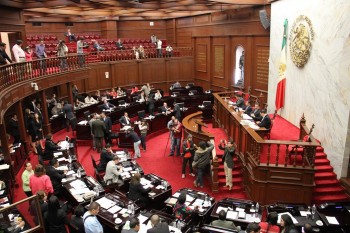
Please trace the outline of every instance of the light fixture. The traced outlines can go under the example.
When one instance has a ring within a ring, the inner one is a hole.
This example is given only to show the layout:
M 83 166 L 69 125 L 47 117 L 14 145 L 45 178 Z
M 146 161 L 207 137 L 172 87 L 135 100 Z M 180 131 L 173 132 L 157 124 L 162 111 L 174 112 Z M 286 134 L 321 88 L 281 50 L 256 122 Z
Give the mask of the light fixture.
M 31 83 L 31 87 L 36 91 L 38 91 L 39 88 L 38 87 L 37 83 Z
M 109 77 L 109 72 L 105 72 L 105 78 L 108 79 Z
M 150 23 L 150 26 L 154 26 L 154 22 L 152 20 Z

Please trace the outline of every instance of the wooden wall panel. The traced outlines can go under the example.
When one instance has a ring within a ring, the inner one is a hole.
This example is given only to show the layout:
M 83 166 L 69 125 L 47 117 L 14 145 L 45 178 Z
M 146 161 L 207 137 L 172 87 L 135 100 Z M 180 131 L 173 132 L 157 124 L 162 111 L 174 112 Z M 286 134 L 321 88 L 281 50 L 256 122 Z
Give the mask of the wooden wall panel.
M 163 59 L 157 59 L 153 60 L 148 60 L 139 63 L 139 67 L 141 75 L 140 74 L 139 84 L 156 82 L 157 83 L 166 80 L 165 64 L 165 60 Z
M 167 39 L 166 34 L 166 25 L 165 21 L 161 20 L 152 21 L 154 24 L 154 26 L 150 26 L 151 19 L 146 21 L 118 21 L 118 37 L 121 38 L 145 38 L 150 39 L 150 36 L 153 34 L 157 36 L 157 38 L 163 39 Z

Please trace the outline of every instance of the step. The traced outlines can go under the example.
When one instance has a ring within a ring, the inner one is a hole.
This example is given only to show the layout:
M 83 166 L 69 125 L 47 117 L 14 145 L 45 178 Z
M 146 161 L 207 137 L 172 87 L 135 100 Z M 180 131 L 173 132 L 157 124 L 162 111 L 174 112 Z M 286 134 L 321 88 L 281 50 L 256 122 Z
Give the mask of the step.
M 240 177 L 241 176 L 241 172 L 239 171 L 237 171 L 233 170 L 232 173 L 232 177 Z M 225 172 L 223 171 L 219 171 L 218 173 L 218 177 L 221 177 L 219 178 L 224 177 L 225 177 Z
M 330 161 L 327 159 L 316 159 L 315 162 L 316 167 L 317 166 L 322 165 L 330 165 Z
M 318 166 L 315 166 L 316 172 L 333 172 L 333 167 L 329 165 L 322 165 Z
M 327 179 L 325 180 L 315 180 L 315 183 L 317 188 L 319 187 L 323 187 L 327 186 L 327 187 L 336 185 L 337 186 L 339 185 L 339 181 L 336 179 L 330 179 L 332 180 Z
M 336 179 L 336 174 L 333 172 L 316 172 L 315 175 L 315 180 L 319 180 L 323 179 L 321 180 L 328 179 Z
M 223 185 L 221 185 L 220 187 L 219 185 L 219 189 L 220 191 L 235 192 L 241 192 L 243 191 L 243 187 L 241 186 L 232 186 L 232 188 L 230 191 L 228 187 L 223 187 Z
M 335 195 L 327 195 L 317 196 L 313 197 L 313 202 L 334 202 L 345 201 L 349 201 L 350 199 L 348 195 L 344 194 L 337 194 Z
M 314 196 L 319 195 L 323 195 L 327 194 L 331 195 L 336 194 L 344 194 L 344 189 L 342 187 L 338 186 L 333 186 L 335 187 L 318 187 L 314 188 L 313 193 Z
M 317 147 L 316 149 L 316 152 L 324 152 L 324 148 L 320 146 L 321 147 Z
M 238 184 L 242 183 L 242 178 L 240 177 L 233 177 L 232 179 L 232 183 L 234 184 Z M 220 184 L 224 184 L 226 183 L 226 179 L 224 178 L 219 178 L 218 180 L 219 184 L 222 183 Z
M 327 155 L 324 153 L 316 153 L 315 156 L 316 161 L 318 159 L 327 159 Z
M 234 163 L 233 171 L 234 170 L 240 170 L 241 169 L 241 165 L 238 163 Z M 220 163 L 218 168 L 220 169 L 218 170 L 224 170 L 224 164 Z

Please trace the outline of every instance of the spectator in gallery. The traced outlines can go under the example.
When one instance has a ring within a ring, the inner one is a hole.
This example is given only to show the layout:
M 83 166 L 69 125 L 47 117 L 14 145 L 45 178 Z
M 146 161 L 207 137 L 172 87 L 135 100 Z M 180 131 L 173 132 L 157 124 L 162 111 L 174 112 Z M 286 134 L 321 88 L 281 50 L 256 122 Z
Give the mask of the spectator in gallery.
M 121 41 L 121 39 L 118 39 L 116 43 L 117 48 L 120 50 L 124 50 L 125 49 Z
M 98 51 L 96 52 L 100 51 L 104 51 L 105 49 L 99 44 L 97 40 L 93 40 L 93 47 Z
M 144 47 L 141 45 L 140 45 L 138 50 L 139 52 L 139 56 L 141 59 L 145 59 L 146 58 L 145 55 Z
M 25 52 L 25 57 L 27 62 L 32 61 L 33 59 L 34 53 L 28 45 L 27 48 L 26 46 L 24 50 Z M 30 63 L 28 63 L 27 72 L 27 73 L 31 74 L 32 72 L 32 64 Z
M 88 45 L 84 43 L 84 38 L 80 38 L 77 42 L 77 48 L 78 62 L 81 68 L 85 63 L 85 61 L 84 48 L 88 48 L 89 47 Z
M 68 27 L 66 34 L 65 32 L 65 36 L 68 37 L 69 42 L 74 41 L 76 41 L 76 37 L 75 36 Z
M 168 57 L 172 57 L 173 55 L 173 49 L 171 45 L 170 44 L 168 45 L 167 46 L 165 50 L 166 50 L 166 56 Z
M 60 40 L 58 45 L 57 46 L 57 56 L 59 57 L 60 61 L 60 67 L 61 71 L 63 71 L 67 70 L 68 66 L 67 59 L 68 52 L 68 48 L 63 40 Z
M 43 74 L 46 74 L 47 70 L 47 63 L 45 59 L 47 57 L 45 44 L 43 39 L 40 39 L 40 43 L 36 45 L 35 49 L 35 53 L 39 60 L 41 61 L 39 63 L 40 69 L 41 76 Z
M 6 65 L 8 60 L 9 63 L 12 63 L 13 62 L 9 56 L 7 55 L 6 50 L 6 43 L 1 42 L 0 45 L 0 65 Z
M 157 39 L 156 46 L 157 53 L 157 57 L 160 58 L 162 57 L 162 41 L 159 39 Z
M 18 62 L 24 62 L 26 61 L 25 57 L 25 53 L 23 49 L 22 50 L 23 41 L 21 40 L 17 40 L 15 45 L 12 47 L 12 51 L 14 55 L 15 61 Z
M 151 42 L 152 44 L 156 44 L 157 40 L 157 38 L 154 34 L 152 35 L 151 36 Z

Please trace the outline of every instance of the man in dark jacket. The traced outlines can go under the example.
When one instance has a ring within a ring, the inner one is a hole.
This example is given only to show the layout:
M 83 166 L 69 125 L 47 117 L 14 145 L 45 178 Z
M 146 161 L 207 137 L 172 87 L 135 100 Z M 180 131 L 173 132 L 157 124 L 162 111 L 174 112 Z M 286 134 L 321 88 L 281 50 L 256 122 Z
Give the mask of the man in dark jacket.
M 53 154 L 60 149 L 60 145 L 59 147 L 52 139 L 52 134 L 48 134 L 46 137 L 45 146 L 44 155 L 43 153 L 43 158 L 39 158 L 39 160 L 41 159 L 50 160 L 54 158 Z
M 50 162 L 50 167 L 49 165 L 46 169 L 46 173 L 50 178 L 54 190 L 54 194 L 57 196 L 61 196 L 62 194 L 62 179 L 66 177 L 67 170 L 61 171 L 63 170 L 57 170 L 57 167 L 59 167 L 59 163 L 58 163 L 57 159 L 52 159 Z
M 65 115 L 66 123 L 66 127 L 68 133 L 69 129 L 70 119 L 74 118 L 74 109 L 72 105 L 73 104 L 71 104 L 66 101 L 64 101 L 64 104 L 63 109 L 62 109 Z
M 8 64 L 6 62 L 6 60 L 11 63 L 12 63 L 12 61 L 8 55 L 7 56 L 6 49 L 6 44 L 4 43 L 0 43 L 0 65 L 4 65 Z
M 98 152 L 101 152 L 102 146 L 102 141 L 104 137 L 104 134 L 106 130 L 106 127 L 104 123 L 101 119 L 101 117 L 97 115 L 96 118 L 97 119 L 93 121 L 91 125 L 91 129 L 95 142 L 96 147 Z
M 106 169 L 107 163 L 112 160 L 115 155 L 113 152 L 110 144 L 106 144 L 106 145 L 105 149 L 103 149 L 100 155 L 100 159 L 99 170 L 101 171 L 105 171 Z
M 107 143 L 111 144 L 111 140 L 112 126 L 112 122 L 110 117 L 106 116 L 106 114 L 105 113 L 101 113 L 101 118 L 104 123 L 106 128 L 104 136 L 105 141 L 106 145 Z
M 147 230 L 147 233 L 170 233 L 168 224 L 165 222 L 160 222 L 160 219 L 158 215 L 152 215 L 150 220 L 151 222 L 152 228 Z
M 224 168 L 226 179 L 226 185 L 223 187 L 229 187 L 229 190 L 233 189 L 232 188 L 232 170 L 234 165 L 233 158 L 235 151 L 235 149 L 232 141 L 221 140 L 219 147 L 222 150 L 224 150 L 224 154 L 222 159 L 224 162 Z
M 203 189 L 203 174 L 204 172 L 207 168 L 210 163 L 212 154 L 212 150 L 214 149 L 214 145 L 210 142 L 204 143 L 206 142 L 202 141 L 200 142 L 199 143 L 199 147 L 197 147 L 197 151 L 195 152 L 194 161 L 193 160 L 194 165 L 193 167 L 197 169 L 197 176 L 195 182 L 194 180 L 194 185 L 195 187 L 199 186 Z M 209 147 L 206 147 L 208 143 Z
M 135 160 L 136 158 L 140 158 L 141 156 L 140 150 L 139 145 L 140 147 L 141 142 L 140 138 L 134 130 L 128 130 L 126 134 L 126 138 L 129 138 L 130 137 L 134 144 L 134 156 Z
M 20 141 L 20 135 L 17 116 L 16 114 L 13 114 L 11 118 L 8 121 L 8 133 L 15 138 L 13 144 L 19 143 Z

